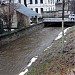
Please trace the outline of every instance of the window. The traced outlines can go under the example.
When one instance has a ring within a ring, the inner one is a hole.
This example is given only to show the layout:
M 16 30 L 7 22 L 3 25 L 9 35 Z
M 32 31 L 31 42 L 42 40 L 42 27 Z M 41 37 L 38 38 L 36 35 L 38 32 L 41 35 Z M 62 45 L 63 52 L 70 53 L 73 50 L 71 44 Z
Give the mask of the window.
M 43 13 L 43 8 L 39 9 L 41 10 L 41 13 Z
M 53 4 L 54 4 L 54 0 L 53 0 Z
M 52 0 L 51 0 L 51 4 L 52 4 Z
M 30 0 L 30 4 L 32 4 L 32 0 Z
M 38 0 L 35 0 L 35 4 L 38 4 Z
M 27 8 L 26 0 L 24 0 L 24 3 Z
M 52 12 L 52 8 L 51 6 L 51 10 Z
M 35 8 L 35 10 L 38 14 L 38 8 Z
M 50 3 L 50 0 L 48 0 L 48 3 Z
M 43 0 L 40 0 L 41 5 L 43 2 Z
M 60 2 L 60 0 L 57 0 L 57 2 Z
M 19 3 L 21 3 L 21 0 L 19 0 Z
M 57 1 L 58 3 L 58 0 Z
M 53 10 L 54 12 L 54 8 L 53 6 Z
M 33 8 L 30 9 L 33 10 Z

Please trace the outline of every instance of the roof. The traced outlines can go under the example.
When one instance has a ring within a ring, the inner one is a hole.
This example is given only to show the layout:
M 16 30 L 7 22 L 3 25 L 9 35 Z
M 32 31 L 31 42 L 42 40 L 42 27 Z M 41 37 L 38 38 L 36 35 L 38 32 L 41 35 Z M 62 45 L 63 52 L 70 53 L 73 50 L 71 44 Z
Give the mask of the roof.
M 39 14 L 37 13 L 25 6 L 19 3 L 16 3 L 15 5 L 16 11 L 17 11 L 25 15 L 30 17 L 35 16 L 37 16 Z

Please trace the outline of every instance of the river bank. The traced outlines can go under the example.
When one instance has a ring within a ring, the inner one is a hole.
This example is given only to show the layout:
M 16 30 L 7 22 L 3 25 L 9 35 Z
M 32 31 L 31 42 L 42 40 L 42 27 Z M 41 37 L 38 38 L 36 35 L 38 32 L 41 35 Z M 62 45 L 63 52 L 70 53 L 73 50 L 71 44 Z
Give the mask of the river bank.
M 64 52 L 62 49 L 62 44 L 61 40 L 63 39 L 59 38 L 58 40 L 54 40 L 52 43 L 52 45 L 51 45 L 47 48 L 46 48 L 42 54 L 41 56 L 40 54 L 40 58 L 39 56 L 37 60 L 32 66 L 29 71 L 30 72 L 28 72 L 24 75 L 75 75 L 75 26 L 74 26 L 70 28 L 65 32 L 65 35 L 64 40 L 65 38 L 64 43 Z M 38 64 L 35 66 L 33 65 Z

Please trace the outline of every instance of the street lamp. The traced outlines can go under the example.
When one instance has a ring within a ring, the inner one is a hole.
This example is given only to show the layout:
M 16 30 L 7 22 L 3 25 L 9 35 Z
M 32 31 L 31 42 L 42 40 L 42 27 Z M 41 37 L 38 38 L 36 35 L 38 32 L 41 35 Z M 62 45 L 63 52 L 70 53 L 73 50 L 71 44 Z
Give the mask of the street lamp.
M 65 2 L 66 1 L 62 0 L 62 49 L 64 53 L 64 6 Z

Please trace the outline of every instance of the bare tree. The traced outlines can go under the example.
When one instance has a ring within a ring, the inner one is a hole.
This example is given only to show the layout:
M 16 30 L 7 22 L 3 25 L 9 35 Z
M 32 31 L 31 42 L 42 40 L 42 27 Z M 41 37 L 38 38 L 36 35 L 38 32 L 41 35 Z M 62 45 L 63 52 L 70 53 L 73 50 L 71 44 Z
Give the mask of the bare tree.
M 0 0 L 1 7 L 2 11 L 0 14 L 1 16 L 0 17 L 4 20 L 2 21 L 6 24 L 8 31 L 11 31 L 12 21 L 14 10 L 14 0 Z
M 75 0 L 71 0 L 70 3 L 70 7 L 71 13 L 75 14 Z

